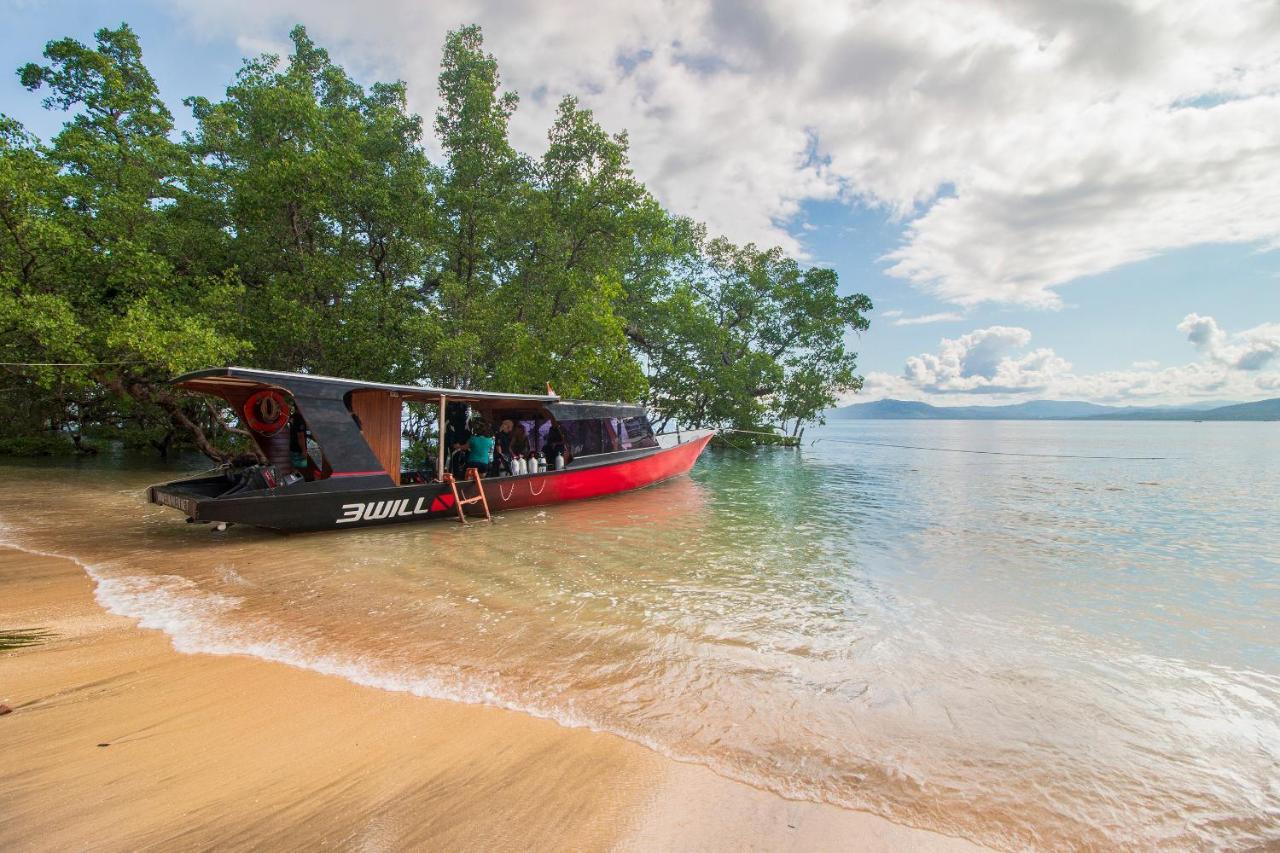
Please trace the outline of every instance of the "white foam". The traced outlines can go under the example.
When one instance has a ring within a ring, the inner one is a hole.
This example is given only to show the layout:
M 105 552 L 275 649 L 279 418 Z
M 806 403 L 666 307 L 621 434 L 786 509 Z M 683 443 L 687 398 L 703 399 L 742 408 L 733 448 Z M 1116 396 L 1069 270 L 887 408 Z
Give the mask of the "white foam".
M 682 754 L 638 732 L 608 726 L 578 715 L 571 710 L 511 699 L 495 685 L 451 667 L 438 667 L 436 672 L 397 673 L 388 671 L 363 658 L 341 656 L 316 649 L 312 642 L 269 635 L 273 628 L 266 620 L 247 619 L 238 614 L 244 599 L 202 590 L 193 582 L 177 575 L 145 576 L 115 573 L 108 567 L 87 563 L 71 554 L 46 551 L 15 541 L 8 527 L 0 521 L 0 544 L 34 555 L 68 560 L 80 566 L 95 583 L 95 600 L 110 613 L 135 620 L 140 627 L 165 632 L 176 651 L 186 654 L 243 655 L 344 679 L 358 685 L 421 697 L 512 710 L 569 727 L 618 735 L 680 762 L 709 765 L 704 757 Z M 730 771 L 724 775 L 747 783 L 778 790 L 766 780 Z
M 202 590 L 193 581 L 176 575 L 146 576 L 116 573 L 108 568 L 84 562 L 73 555 L 40 550 L 14 540 L 10 529 L 0 523 L 0 543 L 33 555 L 70 560 L 80 566 L 95 583 L 95 599 L 108 612 L 137 621 L 139 627 L 161 631 L 167 635 L 176 651 L 187 654 L 245 655 L 347 680 L 358 685 L 427 698 L 493 706 L 551 720 L 567 727 L 601 729 L 572 713 L 509 699 L 496 687 L 448 666 L 435 673 L 391 673 L 362 658 L 341 656 L 318 650 L 311 642 L 269 635 L 274 627 L 265 620 L 246 619 L 236 614 L 244 600 L 238 597 Z
M 705 766 L 729 778 L 794 799 L 824 801 L 822 796 L 783 781 L 763 778 L 737 768 L 721 766 L 703 756 L 683 753 L 638 731 L 605 725 L 563 708 L 512 699 L 497 688 L 455 668 L 439 667 L 439 673 L 392 673 L 364 659 L 344 657 L 320 651 L 303 641 L 278 637 L 257 637 L 253 635 L 272 629 L 265 620 L 247 620 L 236 614 L 244 599 L 201 590 L 194 582 L 176 575 L 146 576 L 113 574 L 108 568 L 87 563 L 72 555 L 39 550 L 17 542 L 9 534 L 10 530 L 0 521 L 0 543 L 37 556 L 67 559 L 80 566 L 95 583 L 95 600 L 110 613 L 136 620 L 140 627 L 165 632 L 176 651 L 186 654 L 244 655 L 346 680 L 358 685 L 425 698 L 496 707 L 551 721 L 567 728 L 588 730 L 616 735 L 676 761 Z
M 172 575 L 150 576 L 109 576 L 93 566 L 86 566 L 86 570 L 96 582 L 95 596 L 100 605 L 112 613 L 137 620 L 140 627 L 164 631 L 178 651 L 190 653 L 207 652 L 218 654 L 236 654 L 235 644 L 220 640 L 215 627 L 217 618 L 240 607 L 244 599 L 201 590 L 189 579 Z

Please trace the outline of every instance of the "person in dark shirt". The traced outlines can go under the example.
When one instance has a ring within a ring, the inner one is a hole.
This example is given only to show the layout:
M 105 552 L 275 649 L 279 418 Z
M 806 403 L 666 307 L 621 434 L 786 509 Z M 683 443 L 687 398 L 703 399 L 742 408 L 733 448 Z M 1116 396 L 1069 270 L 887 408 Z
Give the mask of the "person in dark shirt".
M 526 457 L 530 451 L 530 446 L 527 431 L 523 423 L 518 423 L 513 426 L 509 443 L 509 450 L 513 458 L 520 457 Z
M 547 434 L 543 452 L 548 469 L 556 469 L 556 456 L 563 456 L 563 463 L 566 467 L 572 459 L 570 450 L 566 442 L 562 429 L 558 423 L 553 422 Z
M 461 403 L 451 402 L 446 406 L 445 429 L 446 446 L 452 449 L 459 443 L 466 445 L 470 437 L 470 432 L 468 428 L 467 415 L 468 409 L 466 405 Z
M 511 419 L 503 419 L 495 435 L 494 473 L 513 473 L 511 446 L 514 425 Z
M 494 435 L 496 447 L 505 453 L 509 453 L 512 434 L 515 425 L 511 419 L 504 419 L 501 422 L 497 431 Z
M 470 451 L 467 443 L 457 442 L 452 445 L 449 461 L 449 472 L 457 479 L 462 480 L 466 475 L 466 471 L 469 466 L 469 459 Z

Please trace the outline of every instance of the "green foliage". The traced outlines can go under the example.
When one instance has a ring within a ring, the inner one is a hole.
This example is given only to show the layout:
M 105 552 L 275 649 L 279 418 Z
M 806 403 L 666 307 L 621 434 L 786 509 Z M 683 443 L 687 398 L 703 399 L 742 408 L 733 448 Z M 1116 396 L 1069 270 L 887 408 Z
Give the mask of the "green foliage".
M 222 238 L 210 259 L 221 268 L 232 267 L 246 287 L 241 332 L 254 346 L 255 362 L 281 369 L 298 369 L 383 380 L 413 381 L 421 376 L 420 360 L 428 324 L 419 284 L 428 244 L 429 164 L 420 148 L 421 120 L 408 112 L 402 84 L 377 84 L 368 90 L 356 84 L 297 26 L 291 34 L 295 52 L 283 63 L 274 55 L 246 61 L 222 102 L 188 99 L 200 126 L 187 142 L 200 160 L 201 199 L 192 217 L 206 216 Z
M 410 442 L 402 451 L 401 460 L 401 470 L 412 471 L 419 471 L 428 470 L 435 464 L 437 448 L 436 444 L 420 441 Z
M 70 456 L 76 454 L 76 447 L 69 438 L 62 434 L 30 435 L 0 437 L 0 456 L 25 457 Z
M 804 268 L 777 249 L 761 250 L 752 245 L 738 247 L 721 238 L 707 242 L 694 232 L 694 247 L 682 274 L 659 280 L 630 303 L 633 321 L 630 333 L 649 365 L 653 405 L 663 417 L 691 427 L 720 426 L 749 429 L 773 422 L 798 426 L 821 416 L 821 412 L 835 403 L 835 394 L 857 390 L 862 382 L 855 372 L 855 356 L 844 347 L 847 332 L 866 330 L 871 302 L 865 295 L 839 296 L 835 272 L 828 269 Z
M 449 385 L 493 387 L 514 391 L 540 391 L 550 381 L 561 395 L 600 398 L 637 398 L 645 392 L 644 377 L 629 349 L 622 315 L 623 279 L 635 243 L 634 209 L 649 198 L 628 168 L 625 136 L 610 137 L 573 98 L 565 98 L 549 133 L 547 153 L 537 161 L 517 155 L 508 141 L 508 121 L 518 102 L 514 93 L 502 92 L 496 62 L 483 48 L 478 28 L 468 27 L 450 34 L 445 45 L 436 127 L 447 161 L 437 186 L 437 226 L 441 241 L 432 282 L 439 320 L 428 361 L 428 373 Z
M 99 30 L 93 48 L 69 38 L 49 43 L 45 51 L 46 65 L 29 63 L 18 71 L 27 89 L 46 89 L 45 107 L 75 111 L 47 149 L 9 127 L 0 156 L 0 205 L 15 214 L 4 217 L 0 243 L 0 321 L 7 331 L 6 362 L 88 362 L 83 368 L 35 368 L 19 370 L 16 378 L 37 402 L 23 428 L 71 429 L 77 436 L 85 421 L 117 413 L 99 411 L 103 384 L 135 403 L 177 405 L 158 383 L 174 371 L 236 356 L 249 350 L 228 319 L 236 316 L 236 287 L 224 285 L 221 275 L 201 275 L 179 251 L 203 243 L 190 222 L 176 214 L 189 191 L 184 180 L 193 167 L 189 151 L 171 139 L 172 118 L 143 62 L 136 35 L 126 26 Z
M 217 458 L 244 441 L 229 412 L 164 385 L 174 373 L 230 362 L 400 382 L 538 392 L 548 381 L 565 397 L 648 400 L 666 419 L 687 425 L 803 424 L 859 382 L 845 337 L 866 327 L 866 296 L 840 297 L 833 271 L 803 268 L 780 252 L 707 239 L 699 226 L 668 214 L 631 172 L 626 134 L 610 134 L 571 96 L 562 100 L 541 158 L 516 152 L 507 132 L 519 98 L 503 89 L 497 63 L 474 25 L 447 34 L 439 81 L 440 105 L 433 124 L 444 160 L 432 165 L 422 148 L 423 121 L 408 110 L 403 83 L 358 84 L 297 26 L 289 56 L 246 59 L 222 99 L 187 98 L 197 127 L 179 139 L 129 26 L 97 31 L 93 46 L 65 38 L 47 44 L 43 60 L 17 69 L 21 83 L 70 117 L 48 146 L 0 115 L 0 361 L 56 364 L 5 369 L 10 416 L 0 436 L 97 434 L 166 453 L 188 443 Z M 409 432 L 420 452 L 425 433 L 414 426 Z

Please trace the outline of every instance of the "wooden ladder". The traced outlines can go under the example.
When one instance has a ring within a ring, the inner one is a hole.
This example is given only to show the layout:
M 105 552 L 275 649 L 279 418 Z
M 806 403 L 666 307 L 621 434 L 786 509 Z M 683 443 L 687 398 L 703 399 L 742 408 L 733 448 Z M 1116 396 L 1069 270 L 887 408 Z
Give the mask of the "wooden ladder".
M 450 484 L 460 522 L 464 524 L 468 524 L 463 506 L 479 502 L 483 508 L 487 520 L 492 522 L 492 518 L 478 468 L 467 468 L 466 480 L 473 481 L 477 489 L 477 495 L 473 497 L 464 499 L 461 494 L 460 485 L 451 473 L 446 473 L 443 478 Z

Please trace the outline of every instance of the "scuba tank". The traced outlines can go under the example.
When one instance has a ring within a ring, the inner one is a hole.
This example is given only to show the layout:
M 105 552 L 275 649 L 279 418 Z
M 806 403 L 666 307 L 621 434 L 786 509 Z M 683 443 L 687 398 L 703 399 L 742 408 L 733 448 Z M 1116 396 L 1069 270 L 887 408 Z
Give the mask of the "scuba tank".
M 564 469 L 565 463 L 563 453 L 557 453 L 555 460 L 555 470 L 559 471 Z

